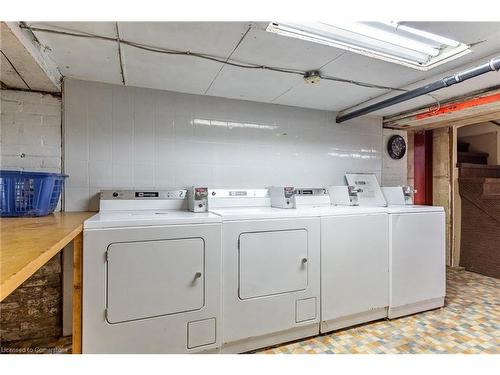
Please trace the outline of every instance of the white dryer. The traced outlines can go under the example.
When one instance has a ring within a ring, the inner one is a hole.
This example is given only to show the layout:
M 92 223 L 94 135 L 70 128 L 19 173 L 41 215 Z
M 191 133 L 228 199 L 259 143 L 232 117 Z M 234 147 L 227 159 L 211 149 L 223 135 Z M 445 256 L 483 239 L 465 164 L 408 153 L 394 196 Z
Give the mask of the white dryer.
M 325 201 L 324 197 L 329 195 L 325 189 L 298 189 L 296 198 L 298 211 L 307 211 L 321 217 L 321 333 L 327 332 L 387 317 L 387 309 L 389 302 L 389 259 L 388 216 L 385 207 L 336 206 L 329 203 L 329 198 Z
M 186 190 L 170 191 L 102 191 L 101 196 L 100 212 L 84 222 L 83 281 L 83 353 L 174 353 L 217 352 L 220 346 L 221 308 L 221 217 L 208 213 L 193 213 L 186 211 Z
M 301 213 L 295 209 L 271 208 L 268 189 L 242 189 L 240 190 L 209 190 L 209 210 L 222 218 L 223 246 L 223 307 L 222 352 L 229 353 L 243 352 L 280 343 L 315 335 L 319 333 L 320 295 L 320 219 L 309 213 Z
M 446 282 L 445 263 L 445 215 L 443 207 L 431 206 L 407 205 L 389 205 L 387 209 L 389 216 L 389 259 L 390 263 L 389 304 L 388 318 L 394 318 L 444 306 Z

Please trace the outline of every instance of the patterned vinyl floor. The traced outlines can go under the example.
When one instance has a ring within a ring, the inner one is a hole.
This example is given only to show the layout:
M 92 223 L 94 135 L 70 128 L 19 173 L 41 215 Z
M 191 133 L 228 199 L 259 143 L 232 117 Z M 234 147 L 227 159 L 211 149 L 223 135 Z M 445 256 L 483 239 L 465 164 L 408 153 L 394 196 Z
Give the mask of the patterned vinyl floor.
M 446 304 L 444 308 L 397 319 L 390 321 L 384 320 L 359 326 L 304 340 L 266 349 L 258 352 L 268 354 L 289 353 L 293 354 L 312 353 L 417 353 L 493 353 L 500 354 L 500 280 L 465 271 L 448 270 L 447 279 L 447 293 Z

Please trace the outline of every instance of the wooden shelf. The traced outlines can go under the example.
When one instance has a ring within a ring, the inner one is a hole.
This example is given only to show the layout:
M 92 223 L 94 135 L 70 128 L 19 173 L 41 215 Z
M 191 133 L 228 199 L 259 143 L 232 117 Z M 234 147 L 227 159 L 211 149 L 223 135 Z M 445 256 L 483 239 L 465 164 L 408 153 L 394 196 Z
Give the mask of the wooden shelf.
M 0 218 L 0 302 L 4 299 L 67 245 L 71 242 L 73 243 L 73 329 L 72 352 L 76 354 L 81 353 L 81 314 L 82 292 L 82 266 L 83 244 L 83 222 L 96 213 L 90 212 L 71 212 L 67 213 L 56 213 L 44 217 L 24 218 Z
M 66 213 L 56 213 L 43 217 L 19 218 L 0 218 L 0 301 L 4 299 L 77 236 L 83 229 L 83 221 L 96 213 L 90 212 L 70 212 Z

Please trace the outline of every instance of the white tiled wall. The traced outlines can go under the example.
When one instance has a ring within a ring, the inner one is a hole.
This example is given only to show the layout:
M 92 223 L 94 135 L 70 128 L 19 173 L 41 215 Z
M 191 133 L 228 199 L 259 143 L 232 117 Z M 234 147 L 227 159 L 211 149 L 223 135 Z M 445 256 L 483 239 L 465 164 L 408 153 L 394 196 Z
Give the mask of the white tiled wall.
M 99 190 L 111 188 L 151 188 L 184 187 L 197 184 L 213 187 L 263 187 L 273 185 L 321 186 L 343 183 L 344 172 L 374 172 L 381 178 L 382 164 L 382 124 L 379 118 L 362 118 L 341 124 L 334 123 L 335 113 L 301 108 L 121 86 L 66 79 L 64 86 L 64 170 L 69 176 L 65 196 L 67 210 L 97 209 L 96 195 Z
M 383 165 L 382 174 L 382 186 L 399 186 L 408 184 L 407 173 L 408 164 L 407 166 L 408 141 L 407 132 L 400 130 L 383 129 L 383 156 L 382 161 Z M 392 135 L 398 135 L 402 136 L 407 144 L 407 151 L 402 159 L 395 160 L 390 157 L 387 148 L 387 143 Z
M 57 172 L 61 172 L 61 99 L 55 96 L 31 92 L 8 90 L 1 90 L 0 110 L 1 114 L 0 125 L 0 169 Z

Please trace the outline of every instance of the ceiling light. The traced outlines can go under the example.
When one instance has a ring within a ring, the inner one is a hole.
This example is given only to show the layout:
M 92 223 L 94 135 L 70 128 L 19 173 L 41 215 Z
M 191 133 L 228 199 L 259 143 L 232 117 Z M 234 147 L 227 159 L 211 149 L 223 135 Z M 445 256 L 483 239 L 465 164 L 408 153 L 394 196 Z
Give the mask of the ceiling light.
M 454 47 L 458 47 L 460 44 L 460 42 L 432 33 L 407 26 L 398 22 L 391 21 L 386 23 L 392 26 L 397 29 L 405 31 L 439 43 L 449 46 Z
M 393 22 L 352 22 L 324 23 L 320 22 L 300 23 L 287 23 L 271 22 L 266 31 L 346 50 L 379 59 L 392 62 L 422 70 L 426 70 L 456 58 L 470 52 L 469 46 L 451 39 Z

